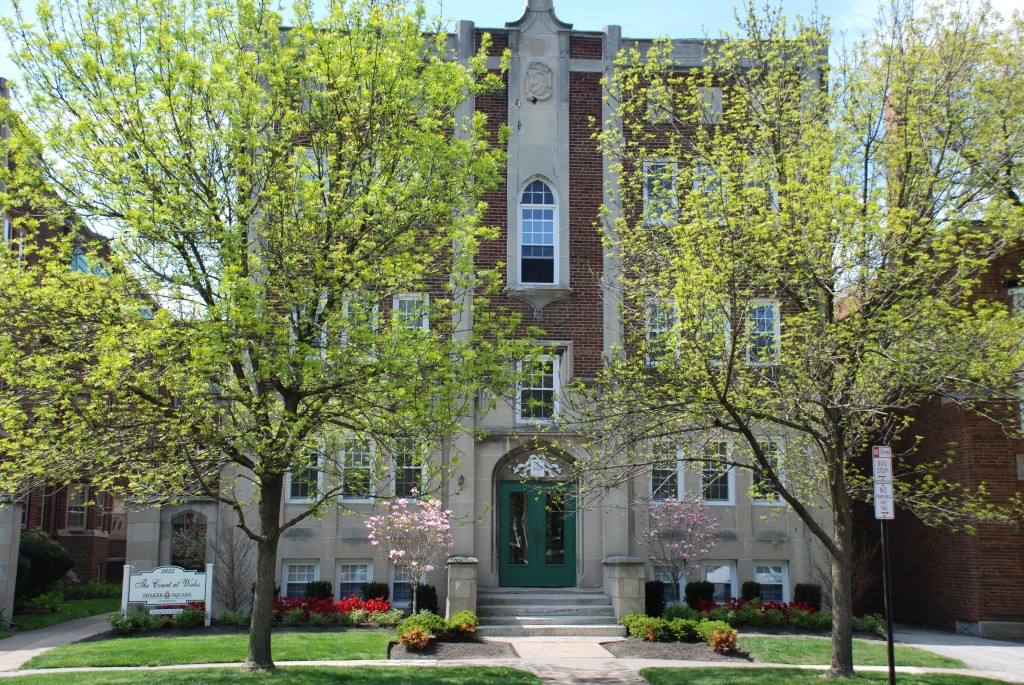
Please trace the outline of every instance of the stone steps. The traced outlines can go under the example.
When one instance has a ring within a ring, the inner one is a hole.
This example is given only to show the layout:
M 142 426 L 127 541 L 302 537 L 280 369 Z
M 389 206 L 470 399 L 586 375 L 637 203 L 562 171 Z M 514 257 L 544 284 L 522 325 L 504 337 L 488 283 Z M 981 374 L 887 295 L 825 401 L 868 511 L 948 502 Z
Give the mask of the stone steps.
M 485 637 L 573 636 L 616 637 L 626 636 L 625 628 L 616 622 L 610 598 L 599 590 L 568 588 L 495 588 L 480 590 L 477 599 L 477 613 L 480 620 L 478 635 Z

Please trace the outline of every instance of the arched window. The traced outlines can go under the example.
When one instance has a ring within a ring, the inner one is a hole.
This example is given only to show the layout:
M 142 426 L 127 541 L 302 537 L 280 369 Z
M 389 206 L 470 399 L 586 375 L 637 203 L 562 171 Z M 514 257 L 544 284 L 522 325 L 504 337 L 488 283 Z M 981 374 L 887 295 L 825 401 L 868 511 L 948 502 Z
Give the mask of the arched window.
M 542 180 L 536 179 L 527 185 L 521 197 L 520 206 L 520 283 L 555 284 L 557 280 L 557 206 L 552 188 Z
M 171 564 L 187 569 L 201 571 L 205 569 L 206 559 L 207 531 L 207 518 L 202 514 L 192 511 L 187 511 L 174 516 L 171 520 L 172 535 L 171 546 Z

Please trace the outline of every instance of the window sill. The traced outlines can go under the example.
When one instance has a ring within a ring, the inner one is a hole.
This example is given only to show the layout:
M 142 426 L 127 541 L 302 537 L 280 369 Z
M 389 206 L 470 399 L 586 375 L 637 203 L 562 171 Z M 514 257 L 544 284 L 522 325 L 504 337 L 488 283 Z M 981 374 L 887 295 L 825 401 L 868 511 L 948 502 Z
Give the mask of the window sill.
M 570 287 L 557 284 L 517 284 L 508 286 L 503 290 L 508 296 L 529 303 L 538 314 L 546 305 L 559 300 L 567 298 L 575 292 Z

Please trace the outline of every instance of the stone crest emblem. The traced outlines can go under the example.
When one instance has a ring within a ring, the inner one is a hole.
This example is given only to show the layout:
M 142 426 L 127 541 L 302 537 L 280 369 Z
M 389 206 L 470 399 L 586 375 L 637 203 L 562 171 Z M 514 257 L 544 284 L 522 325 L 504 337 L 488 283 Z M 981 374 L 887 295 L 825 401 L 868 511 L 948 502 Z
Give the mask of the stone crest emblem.
M 511 471 L 521 478 L 552 478 L 560 475 L 562 470 L 562 466 L 547 458 L 543 455 L 534 453 L 530 455 L 518 465 L 514 467 Z
M 527 72 L 525 83 L 526 96 L 533 102 L 544 100 L 550 97 L 553 91 L 553 71 L 547 66 L 539 62 L 534 62 L 529 65 Z

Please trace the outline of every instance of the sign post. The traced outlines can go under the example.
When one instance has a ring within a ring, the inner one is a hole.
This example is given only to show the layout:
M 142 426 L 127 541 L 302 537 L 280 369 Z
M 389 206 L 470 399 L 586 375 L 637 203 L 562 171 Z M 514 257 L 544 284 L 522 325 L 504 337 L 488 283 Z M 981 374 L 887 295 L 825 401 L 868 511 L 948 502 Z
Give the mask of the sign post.
M 896 685 L 895 673 L 894 648 L 892 619 L 893 609 L 888 521 L 894 519 L 894 494 L 892 480 L 893 469 L 891 447 L 887 446 L 872 446 L 872 468 L 874 483 L 874 495 L 875 517 L 880 521 L 881 531 L 883 571 L 883 589 L 886 620 L 889 684 Z

